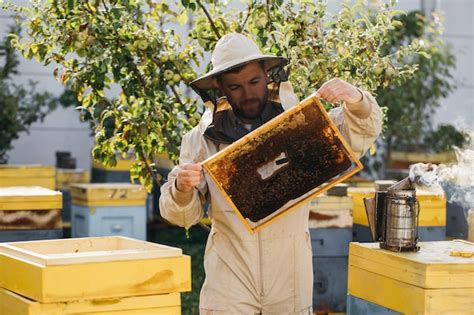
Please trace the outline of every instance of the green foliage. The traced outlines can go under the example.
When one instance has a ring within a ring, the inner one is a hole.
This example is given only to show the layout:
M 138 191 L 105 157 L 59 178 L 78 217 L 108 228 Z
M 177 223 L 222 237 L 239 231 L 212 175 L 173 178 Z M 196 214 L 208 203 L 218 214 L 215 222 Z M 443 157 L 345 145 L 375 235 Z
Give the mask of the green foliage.
M 439 125 L 438 128 L 429 133 L 424 139 L 424 142 L 429 149 L 430 147 L 432 151 L 436 153 L 444 152 L 452 150 L 454 146 L 455 147 L 461 148 L 470 141 L 469 135 L 459 131 L 453 126 L 448 124 Z
M 329 78 L 339 77 L 374 92 L 378 87 L 402 82 L 414 74 L 417 65 L 404 62 L 410 56 L 417 55 L 421 47 L 416 39 L 391 51 L 384 50 L 390 34 L 401 23 L 392 17 L 400 13 L 392 9 L 392 4 L 378 4 L 368 7 L 358 1 L 352 6 L 345 4 L 337 15 L 330 16 L 321 2 L 303 0 L 273 1 L 249 1 L 245 11 L 227 10 L 227 2 L 208 0 L 155 1 L 127 0 L 92 0 L 86 1 L 68 0 L 44 1 L 34 0 L 29 8 L 7 5 L 3 7 L 19 13 L 29 36 L 15 40 L 15 46 L 28 58 L 34 58 L 45 64 L 58 63 L 54 75 L 77 94 L 84 118 L 93 121 L 96 143 L 92 156 L 106 165 L 115 165 L 115 152 L 125 153 L 134 152 L 137 162 L 131 170 L 132 176 L 150 189 L 154 172 L 153 157 L 160 152 L 168 152 L 173 159 L 177 159 L 182 136 L 198 122 L 202 108 L 195 97 L 188 97 L 183 87 L 196 77 L 195 70 L 203 60 L 204 52 L 212 50 L 217 40 L 227 32 L 237 31 L 252 36 L 265 52 L 286 56 L 290 59 L 289 74 L 299 96 L 303 97 L 313 92 Z M 187 23 L 192 20 L 190 35 L 184 39 L 180 38 L 173 29 L 174 25 Z M 120 91 L 108 97 L 115 88 Z
M 15 80 L 14 76 L 17 72 L 19 61 L 14 49 L 11 44 L 11 37 L 4 39 L 0 46 L 0 56 L 5 62 L 0 68 L 0 164 L 7 163 L 8 157 L 7 152 L 12 149 L 12 141 L 18 138 L 21 132 L 27 132 L 30 125 L 38 121 L 42 121 L 47 114 L 57 106 L 57 100 L 50 94 L 46 92 L 40 93 L 36 92 L 36 83 L 31 81 L 25 86 L 14 84 Z M 13 37 L 19 33 L 19 27 L 10 29 Z
M 422 43 L 420 53 L 409 58 L 406 62 L 413 65 L 418 65 L 418 69 L 413 77 L 399 85 L 391 85 L 377 90 L 379 105 L 388 107 L 388 115 L 384 133 L 387 146 L 388 159 L 391 150 L 413 150 L 417 149 L 426 150 L 427 143 L 425 141 L 426 135 L 432 132 L 433 115 L 440 104 L 440 100 L 448 95 L 454 88 L 451 71 L 455 66 L 455 57 L 441 39 L 442 30 L 440 15 L 434 14 L 430 20 L 418 12 L 410 12 L 409 14 L 396 17 L 402 23 L 390 35 L 390 42 L 383 48 L 388 51 L 394 51 L 400 46 L 415 39 Z

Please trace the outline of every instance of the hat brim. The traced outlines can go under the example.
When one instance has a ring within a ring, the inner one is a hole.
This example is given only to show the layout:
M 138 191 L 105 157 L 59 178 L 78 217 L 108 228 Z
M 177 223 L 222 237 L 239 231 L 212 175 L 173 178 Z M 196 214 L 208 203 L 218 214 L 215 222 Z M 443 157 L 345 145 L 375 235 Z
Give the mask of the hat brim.
M 264 61 L 266 70 L 268 71 L 278 66 L 284 65 L 288 64 L 288 59 L 283 57 L 268 55 L 260 55 L 253 55 L 243 59 L 236 61 L 234 60 L 228 63 L 226 63 L 212 70 L 206 74 L 199 78 L 191 82 L 190 85 L 194 90 L 218 89 L 219 88 L 217 83 L 216 76 L 223 73 L 252 62 Z

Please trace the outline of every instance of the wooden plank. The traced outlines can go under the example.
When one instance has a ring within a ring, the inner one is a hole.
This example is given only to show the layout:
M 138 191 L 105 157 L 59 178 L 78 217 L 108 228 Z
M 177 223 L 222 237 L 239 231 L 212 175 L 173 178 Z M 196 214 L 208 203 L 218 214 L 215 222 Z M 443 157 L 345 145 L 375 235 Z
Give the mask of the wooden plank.
M 0 178 L 7 178 L 16 179 L 20 177 L 33 178 L 55 178 L 55 169 L 53 166 L 33 165 L 0 165 Z
M 0 274 L 0 283 L 2 287 L 36 301 L 43 303 L 50 303 L 72 301 L 86 299 L 104 299 L 128 296 L 150 295 L 191 291 L 191 272 L 190 257 L 185 255 L 174 257 L 134 260 L 74 264 L 55 266 L 46 266 L 7 254 L 0 254 L 0 265 L 2 270 L 9 270 Z
M 57 169 L 56 176 L 56 189 L 63 190 L 69 190 L 71 184 L 76 183 L 86 183 L 90 182 L 90 175 L 89 171 L 87 171 L 80 169 Z
M 0 230 L 22 230 L 45 229 L 62 229 L 62 221 L 61 210 L 59 209 L 57 210 L 39 210 L 41 211 L 34 210 L 4 211 L 0 210 Z
M 127 204 L 140 205 L 145 204 L 147 195 L 145 189 L 140 185 L 124 183 L 95 183 L 93 184 L 72 184 L 70 189 L 73 202 L 77 204 L 82 203 L 93 206 L 106 205 Z
M 471 314 L 474 309 L 474 287 L 464 288 L 424 289 L 417 286 L 408 284 L 393 278 L 388 271 L 381 275 L 350 265 L 349 268 L 348 293 L 351 295 L 405 314 Z
M 114 171 L 129 171 L 135 162 L 135 160 L 131 159 L 125 159 L 117 158 L 117 162 L 116 166 L 112 167 L 103 165 L 103 164 L 95 160 L 92 161 L 92 167 L 104 170 L 113 172 Z
M 18 210 L 41 210 L 62 209 L 62 193 L 56 191 L 41 187 L 34 186 L 30 187 L 20 186 L 15 186 L 11 187 L 0 187 L 0 210 L 4 211 L 9 210 L 17 211 Z
M 378 243 L 350 243 L 349 265 L 366 270 L 372 273 L 387 276 L 396 279 L 401 282 L 423 288 L 435 289 L 454 288 L 469 288 L 474 289 L 474 257 L 467 258 L 452 256 L 449 254 L 453 251 L 464 252 L 470 252 L 474 250 L 474 243 L 467 242 L 447 241 L 435 241 L 431 242 L 419 242 L 420 251 L 416 253 L 398 253 L 380 249 Z
M 5 315 L 64 315 L 105 314 L 109 315 L 126 314 L 180 314 L 181 304 L 179 293 L 175 293 L 167 294 L 105 299 L 99 300 L 95 299 L 91 300 L 81 300 L 64 303 L 41 303 L 28 299 L 13 292 L 4 289 L 0 289 L 0 314 Z
M 92 208 L 95 207 L 118 206 L 145 206 L 146 204 L 146 199 L 120 199 L 98 200 L 85 200 L 77 199 L 73 198 L 71 201 L 72 204 L 79 205 Z
M 33 262 L 47 266 L 100 262 L 105 262 L 129 260 L 138 260 L 156 258 L 175 257 L 183 255 L 181 249 L 164 245 L 142 241 L 120 236 L 107 237 L 78 238 L 40 241 L 7 243 L 0 244 L 0 253 L 4 253 Z
M 298 105 L 283 113 L 209 158 L 201 164 L 220 190 L 250 233 L 254 233 L 295 208 L 355 174 L 363 167 L 318 100 L 313 94 Z M 286 165 L 265 178 L 258 170 L 282 155 L 286 157 Z M 327 158 L 321 158 L 322 153 L 327 154 Z M 317 157 L 311 154 L 318 151 Z
M 427 163 L 441 163 L 456 162 L 456 155 L 454 151 L 445 152 L 439 153 L 418 153 L 397 151 L 393 151 L 390 156 L 391 160 L 396 161 L 404 161 L 411 162 L 410 164 L 422 162 Z

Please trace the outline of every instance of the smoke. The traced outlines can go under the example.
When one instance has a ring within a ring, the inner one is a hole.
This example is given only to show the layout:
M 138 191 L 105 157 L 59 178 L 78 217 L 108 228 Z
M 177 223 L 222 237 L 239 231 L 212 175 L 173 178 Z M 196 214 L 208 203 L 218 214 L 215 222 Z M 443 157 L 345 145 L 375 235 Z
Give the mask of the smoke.
M 463 207 L 466 211 L 470 209 L 474 209 L 474 150 L 470 148 L 463 150 L 454 147 L 457 159 L 457 163 L 450 165 L 446 165 L 442 164 L 438 165 L 418 163 L 410 166 L 409 172 L 409 176 L 411 180 L 418 184 L 426 187 L 433 192 L 440 194 L 445 193 L 448 202 L 458 204 Z

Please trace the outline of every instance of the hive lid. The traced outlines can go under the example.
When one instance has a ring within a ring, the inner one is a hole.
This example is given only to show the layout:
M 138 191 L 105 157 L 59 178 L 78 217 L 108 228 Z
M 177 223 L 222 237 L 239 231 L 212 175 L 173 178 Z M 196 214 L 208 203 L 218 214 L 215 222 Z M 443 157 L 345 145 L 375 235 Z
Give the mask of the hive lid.
M 157 244 L 120 236 L 97 237 L 34 241 L 6 243 L 0 243 L 0 254 L 4 254 L 30 262 L 46 266 L 65 265 L 87 263 L 138 260 L 182 256 L 182 250 L 178 248 Z
M 73 184 L 70 186 L 71 196 L 74 203 L 99 206 L 100 205 L 140 204 L 145 204 L 146 198 L 146 190 L 140 185 L 124 183 L 88 183 L 86 184 Z
M 32 187 L 16 186 L 11 187 L 0 187 L 0 210 L 41 210 L 62 209 L 62 193 L 60 192 L 41 187 L 31 186 Z
M 415 253 L 400 253 L 384 250 L 379 248 L 379 243 L 350 243 L 349 266 L 365 270 L 386 277 L 423 288 L 474 288 L 474 256 L 468 257 L 452 256 L 453 253 L 474 253 L 474 243 L 462 240 L 448 241 L 419 242 L 420 251 Z
M 35 165 L 13 165 L 7 164 L 9 165 L 0 165 L 0 178 L 11 178 L 26 177 L 30 178 L 35 177 L 55 177 L 55 169 L 53 166 Z
M 243 223 L 252 234 L 292 210 L 304 202 L 327 190 L 358 172 L 363 167 L 345 141 L 314 93 L 296 106 L 281 114 L 209 158 L 203 162 L 203 168 L 216 184 Z

